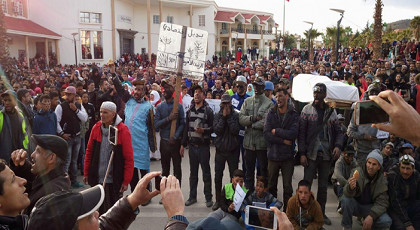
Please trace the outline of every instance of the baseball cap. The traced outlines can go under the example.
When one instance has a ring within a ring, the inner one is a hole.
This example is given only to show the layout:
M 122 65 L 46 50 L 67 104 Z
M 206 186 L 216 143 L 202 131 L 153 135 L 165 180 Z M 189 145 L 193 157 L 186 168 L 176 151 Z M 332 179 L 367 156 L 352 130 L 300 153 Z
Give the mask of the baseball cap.
M 255 81 L 251 83 L 254 85 L 265 86 L 265 82 L 262 77 L 258 77 L 254 80 Z
M 30 219 L 28 225 L 28 230 L 36 230 L 40 229 L 47 230 L 72 230 L 77 221 L 82 219 L 96 211 L 103 203 L 105 195 L 102 185 L 97 185 L 95 186 L 80 192 L 62 191 L 48 195 L 40 199 L 32 210 Z
M 76 88 L 73 86 L 68 86 L 65 90 L 64 92 L 66 93 L 75 94 L 76 94 Z
M 284 78 L 280 78 L 279 81 L 279 83 L 289 84 L 289 80 L 288 79 L 283 77 Z
M 143 80 L 136 80 L 132 82 L 133 86 L 140 85 L 145 85 L 145 81 Z
M 11 90 L 7 90 L 1 94 L 1 97 L 7 96 L 8 95 L 16 98 L 17 95 L 16 95 L 15 91 Z
M 221 98 L 221 101 L 222 103 L 227 102 L 231 102 L 231 97 L 228 93 L 224 93 Z
M 265 81 L 265 89 L 263 90 L 270 90 L 274 91 L 274 84 L 270 81 Z
M 165 79 L 161 80 L 161 86 L 164 87 L 166 86 L 164 85 L 170 85 L 168 86 L 174 87 L 169 78 L 167 79 Z
M 241 83 L 245 85 L 247 84 L 247 81 L 245 77 L 241 75 L 236 78 L 236 82 L 237 84 Z
M 393 148 L 394 148 L 394 144 L 391 142 L 389 142 L 385 144 L 385 146 L 388 145 L 392 147 Z
M 343 115 L 342 114 L 338 114 L 337 117 L 338 120 L 340 121 L 344 121 L 345 119 Z
M 412 146 L 410 143 L 406 143 L 402 145 L 399 149 L 399 151 L 403 151 L 405 149 L 410 149 L 414 150 L 413 144 Z
M 57 155 L 57 156 L 63 160 L 67 160 L 68 145 L 67 141 L 60 137 L 55 135 L 43 134 L 34 134 L 30 137 L 34 140 L 36 145 L 38 145 L 43 148 L 51 151 Z

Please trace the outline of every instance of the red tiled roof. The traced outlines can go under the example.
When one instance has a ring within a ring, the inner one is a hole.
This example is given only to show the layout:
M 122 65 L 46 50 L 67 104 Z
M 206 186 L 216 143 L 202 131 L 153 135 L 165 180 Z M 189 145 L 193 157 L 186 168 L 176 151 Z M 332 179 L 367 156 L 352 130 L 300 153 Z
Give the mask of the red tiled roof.
M 257 16 L 260 20 L 260 24 L 266 25 L 264 24 L 266 24 L 265 21 L 266 21 L 272 16 L 268 15 L 257 15 Z
M 256 16 L 259 20 L 259 24 L 261 25 L 265 25 L 267 20 L 271 18 L 273 16 L 269 15 L 258 15 L 250 13 L 245 13 L 230 11 L 218 11 L 215 16 L 214 20 L 217 21 L 231 23 L 235 22 L 235 18 L 238 14 L 242 16 L 247 24 L 251 23 L 251 19 Z
M 5 26 L 7 30 L 11 30 L 29 33 L 51 36 L 61 37 L 62 36 L 30 20 L 23 19 L 5 16 L 4 17 Z
M 234 17 L 240 13 L 238 12 L 234 12 L 222 11 L 218 11 L 216 15 L 215 16 L 214 20 L 216 21 L 229 22 L 235 22 Z

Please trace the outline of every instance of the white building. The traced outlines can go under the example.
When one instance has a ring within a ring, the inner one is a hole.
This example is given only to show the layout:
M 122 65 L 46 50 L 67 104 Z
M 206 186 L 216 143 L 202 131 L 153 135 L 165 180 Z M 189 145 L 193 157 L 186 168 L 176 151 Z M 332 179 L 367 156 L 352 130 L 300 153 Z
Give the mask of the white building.
M 9 38 L 9 45 L 12 57 L 30 58 L 47 53 L 57 54 L 58 62 L 65 64 L 74 64 L 77 56 L 78 63 L 97 62 L 103 64 L 110 58 L 117 59 L 122 53 L 156 53 L 157 49 L 160 22 L 164 21 L 205 30 L 209 32 L 207 57 L 210 61 L 213 54 L 224 55 L 229 51 L 233 51 L 242 48 L 245 53 L 248 48 L 258 48 L 261 54 L 268 56 L 268 49 L 271 40 L 275 38 L 273 28 L 277 27 L 270 13 L 220 7 L 212 0 L 50 0 L 35 1 L 25 0 L 1 0 L 5 16 L 5 22 Z M 75 56 L 75 43 L 77 54 Z

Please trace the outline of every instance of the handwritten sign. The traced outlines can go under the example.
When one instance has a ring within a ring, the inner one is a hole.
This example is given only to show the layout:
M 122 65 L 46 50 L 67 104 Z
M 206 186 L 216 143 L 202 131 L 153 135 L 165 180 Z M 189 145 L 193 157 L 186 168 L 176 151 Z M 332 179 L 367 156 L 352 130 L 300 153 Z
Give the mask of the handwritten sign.
M 185 44 L 185 52 L 182 71 L 184 79 L 185 78 L 189 77 L 195 80 L 202 80 L 204 75 L 204 71 L 207 46 L 208 32 L 206 31 L 188 27 L 186 31 L 183 31 L 183 27 L 179 25 L 162 22 L 160 26 L 156 67 L 156 71 L 163 74 L 176 74 L 179 56 L 178 57 L 181 47 L 181 41 L 184 35 L 186 40 Z

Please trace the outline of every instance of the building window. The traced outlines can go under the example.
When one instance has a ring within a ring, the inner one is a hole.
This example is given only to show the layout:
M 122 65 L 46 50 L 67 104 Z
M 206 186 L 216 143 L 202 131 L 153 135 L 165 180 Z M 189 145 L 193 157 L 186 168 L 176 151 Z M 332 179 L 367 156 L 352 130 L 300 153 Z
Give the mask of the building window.
M 227 30 L 227 24 L 226 23 L 222 23 L 222 30 Z
M 160 16 L 158 15 L 153 15 L 153 24 L 160 24 Z
M 90 13 L 88 12 L 80 12 L 80 22 L 85 23 L 90 23 Z
M 205 26 L 205 15 L 199 15 L 199 26 Z
M 174 17 L 172 16 L 167 16 L 167 23 L 171 23 L 172 24 L 174 20 Z
M 95 23 L 100 24 L 101 22 L 101 13 L 90 13 L 90 19 L 91 23 Z
M 19 16 L 23 16 L 23 4 L 22 0 L 15 0 L 13 3 L 13 10 L 15 15 Z
M 2 0 L 2 10 L 4 14 L 8 14 L 8 7 L 7 0 Z
M 258 26 L 259 25 L 255 24 L 253 26 L 253 31 L 256 32 L 258 31 Z
M 80 12 L 79 18 L 80 16 L 80 22 L 83 23 L 91 23 L 98 24 L 102 23 L 102 15 L 101 13 L 85 12 Z
M 82 52 L 82 59 L 103 59 L 103 52 L 102 35 L 102 31 L 92 31 L 82 30 L 80 33 L 81 46 Z

